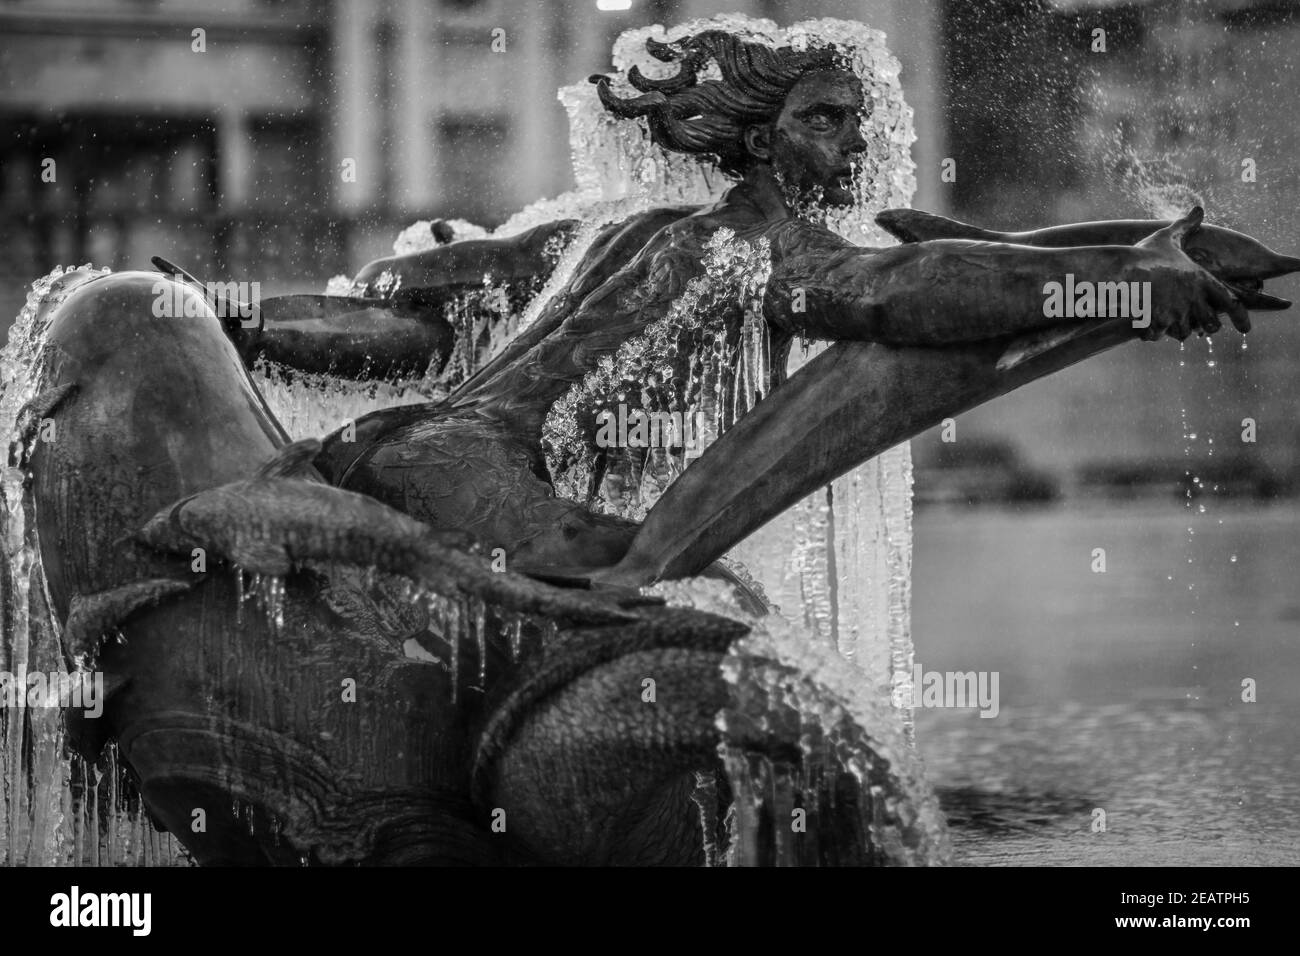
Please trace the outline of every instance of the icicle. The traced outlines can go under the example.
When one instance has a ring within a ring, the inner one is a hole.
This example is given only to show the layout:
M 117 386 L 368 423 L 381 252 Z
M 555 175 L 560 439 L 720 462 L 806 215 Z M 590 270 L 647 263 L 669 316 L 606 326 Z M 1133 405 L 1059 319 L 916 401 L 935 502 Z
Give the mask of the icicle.
M 512 661 L 517 663 L 521 657 L 523 630 L 523 618 L 519 615 L 511 615 L 508 623 L 509 639 Z
M 268 624 L 278 633 L 284 626 L 285 592 L 285 583 L 283 578 L 278 576 L 268 576 L 264 579 L 260 578 L 256 579 L 256 595 L 265 615 Z
M 795 845 L 798 835 L 794 830 L 794 809 L 795 799 L 793 777 L 790 766 L 785 761 L 772 764 L 769 797 L 773 822 L 775 865 L 779 867 L 797 866 L 799 862 L 798 852 Z
M 81 866 L 85 863 L 86 822 L 85 817 L 87 809 L 86 804 L 88 770 L 85 759 L 78 755 L 73 757 L 72 766 L 74 778 L 81 779 L 81 800 L 75 800 L 75 793 L 69 791 L 73 798 L 70 811 L 73 821 L 73 844 L 72 859 L 73 865 Z
M 758 837 L 760 823 L 758 810 L 760 804 L 749 759 L 741 749 L 727 746 L 722 748 L 723 763 L 733 795 L 730 826 L 731 833 L 730 848 L 731 866 L 757 866 L 760 860 Z
M 472 628 L 474 634 L 479 662 L 478 683 L 481 689 L 486 689 L 487 665 L 487 634 L 486 605 L 481 599 L 471 598 L 470 605 L 473 619 Z
M 720 866 L 720 856 L 716 838 L 718 823 L 718 803 L 717 782 L 713 771 L 696 771 L 695 776 L 695 787 L 692 793 L 692 799 L 699 811 L 702 836 L 702 847 L 704 854 L 704 864 L 707 868 Z
M 117 759 L 117 746 L 113 744 L 106 749 L 106 773 L 109 783 L 107 831 L 107 858 L 104 865 L 116 866 L 121 864 L 119 842 L 121 801 L 120 786 L 120 775 Z
M 453 705 L 458 701 L 461 633 L 460 606 L 458 601 L 444 599 L 439 601 L 443 609 L 444 633 L 445 639 L 449 646 L 450 662 L 451 699 Z
M 99 804 L 99 785 L 102 779 L 102 773 L 97 766 L 91 766 L 90 770 L 93 783 L 90 784 L 89 791 L 90 823 L 89 829 L 90 847 L 90 856 L 89 865 L 93 867 L 101 866 Z
M 891 696 L 901 711 L 908 743 L 914 743 L 913 684 L 914 651 L 910 628 L 911 613 L 912 497 L 912 467 L 909 447 L 905 443 L 880 457 L 880 466 L 884 485 L 881 498 L 885 505 L 884 519 L 887 547 L 886 559 L 888 567 L 888 612 L 889 622 L 887 632 L 891 670 Z

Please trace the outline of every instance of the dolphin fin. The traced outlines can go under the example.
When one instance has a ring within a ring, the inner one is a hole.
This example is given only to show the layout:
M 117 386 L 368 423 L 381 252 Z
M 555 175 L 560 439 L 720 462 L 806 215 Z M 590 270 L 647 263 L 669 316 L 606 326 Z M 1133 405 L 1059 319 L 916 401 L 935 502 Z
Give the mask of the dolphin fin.
M 322 448 L 320 441 L 314 438 L 309 438 L 293 442 L 281 448 L 273 457 L 258 468 L 252 480 L 295 476 L 302 477 L 318 477 L 312 463 Z
M 36 395 L 21 408 L 17 417 L 17 436 L 10 446 L 10 463 L 15 466 L 24 464 L 31 442 L 42 422 L 61 406 L 78 388 L 77 383 L 66 383 L 42 391 Z
M 188 591 L 199 578 L 189 581 L 161 578 L 145 579 L 100 592 L 73 595 L 64 629 L 65 645 L 71 657 L 93 656 L 101 636 L 113 630 L 139 610 L 156 605 L 162 601 Z
M 964 239 L 984 241 L 1008 241 L 1005 234 L 985 229 L 933 214 L 905 208 L 884 210 L 876 216 L 876 223 L 904 243 L 926 241 L 938 239 Z
M 188 282 L 201 288 L 205 285 L 198 279 L 170 261 L 160 256 L 152 256 L 150 262 L 162 273 Z
M 1029 360 L 1071 340 L 1106 324 L 1106 320 L 1098 320 L 1090 323 L 1078 325 L 1064 325 L 1046 329 L 1040 332 L 1019 336 L 1012 340 L 997 361 L 995 367 L 997 372 L 1004 373 Z
M 516 569 L 522 574 L 534 580 L 560 587 L 564 587 L 588 590 L 593 586 L 590 578 L 584 575 L 570 574 L 557 571 L 523 569 Z
M 41 391 L 22 407 L 18 417 L 20 421 L 26 416 L 38 422 L 51 414 L 71 395 L 78 389 L 77 383 L 66 383 Z

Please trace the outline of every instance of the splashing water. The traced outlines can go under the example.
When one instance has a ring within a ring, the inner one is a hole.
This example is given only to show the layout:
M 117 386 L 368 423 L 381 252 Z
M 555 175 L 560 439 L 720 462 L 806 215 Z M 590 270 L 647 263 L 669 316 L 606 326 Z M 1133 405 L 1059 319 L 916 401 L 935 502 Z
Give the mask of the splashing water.
M 1132 148 L 1117 146 L 1123 156 L 1121 180 L 1125 190 L 1134 203 L 1148 215 L 1155 219 L 1168 220 L 1181 218 L 1194 206 L 1207 207 L 1207 193 L 1204 187 L 1199 188 L 1193 185 L 1189 177 L 1169 155 L 1152 158 L 1142 158 Z
M 436 400 L 441 394 L 421 382 L 358 382 L 318 373 L 303 373 L 260 359 L 251 371 L 257 387 L 281 424 L 293 439 L 319 437 L 333 431 L 348 421 L 354 421 L 367 414 L 381 409 Z

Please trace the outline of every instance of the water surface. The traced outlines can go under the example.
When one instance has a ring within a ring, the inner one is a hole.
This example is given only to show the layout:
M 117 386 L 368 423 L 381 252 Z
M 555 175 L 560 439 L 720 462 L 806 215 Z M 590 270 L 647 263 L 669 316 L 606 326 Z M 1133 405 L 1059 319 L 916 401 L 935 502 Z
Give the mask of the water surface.
M 923 509 L 915 521 L 913 628 L 917 658 L 928 671 L 999 671 L 1001 710 L 996 718 L 979 718 L 975 710 L 924 709 L 917 714 L 917 740 L 950 821 L 958 862 L 966 864 L 1233 865 L 1300 864 L 1300 505 L 1249 507 L 1209 501 L 1203 514 L 1178 504 L 1101 505 L 1040 510 Z M 1242 702 L 1243 679 L 1256 681 L 1257 703 Z M 1094 809 L 1105 810 L 1106 832 L 1093 832 Z M 1105 550 L 1105 572 L 1092 571 L 1097 547 Z

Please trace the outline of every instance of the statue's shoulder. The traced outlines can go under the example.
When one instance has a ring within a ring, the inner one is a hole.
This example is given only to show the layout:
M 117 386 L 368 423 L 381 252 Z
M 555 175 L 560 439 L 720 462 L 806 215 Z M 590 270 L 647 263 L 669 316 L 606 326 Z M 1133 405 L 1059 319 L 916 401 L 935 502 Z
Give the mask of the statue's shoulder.
M 610 225 L 601 231 L 593 246 L 631 244 L 639 241 L 643 244 L 663 231 L 688 220 L 701 209 L 699 205 L 677 205 L 673 206 L 657 206 L 635 213 L 624 219 Z
M 698 214 L 704 207 L 698 204 L 672 205 L 655 206 L 633 215 L 625 222 L 641 222 L 646 223 L 655 222 L 666 225 L 688 219 Z
M 632 272 L 641 272 L 666 258 L 677 258 L 704 244 L 711 232 L 701 222 L 699 216 L 702 207 L 695 205 L 654 207 L 634 214 L 603 229 L 587 253 L 592 260 L 613 260 L 625 263 Z
M 763 234 L 769 243 L 773 260 L 778 261 L 782 259 L 813 254 L 828 254 L 848 248 L 860 248 L 825 226 L 796 217 L 790 217 L 767 224 Z

